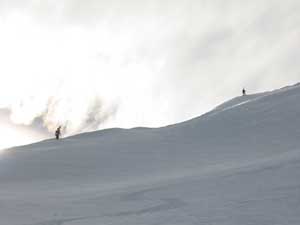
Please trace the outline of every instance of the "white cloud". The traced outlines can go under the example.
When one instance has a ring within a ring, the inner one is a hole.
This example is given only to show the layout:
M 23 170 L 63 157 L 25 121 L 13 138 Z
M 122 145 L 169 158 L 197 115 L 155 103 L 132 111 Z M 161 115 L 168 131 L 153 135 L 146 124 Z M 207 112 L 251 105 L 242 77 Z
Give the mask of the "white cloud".
M 12 109 L 12 120 L 18 123 L 30 124 L 36 117 L 43 117 L 46 125 L 51 131 L 59 124 L 66 124 L 68 133 L 106 127 L 160 126 L 185 120 L 203 113 L 222 101 L 240 94 L 241 88 L 246 87 L 251 92 L 274 88 L 297 82 L 300 77 L 299 55 L 300 13 L 300 4 L 298 0 L 275 1 L 201 0 L 175 1 L 98 1 L 94 0 L 80 1 L 11 1 L 0 1 L 0 47 L 1 75 L 0 107 Z

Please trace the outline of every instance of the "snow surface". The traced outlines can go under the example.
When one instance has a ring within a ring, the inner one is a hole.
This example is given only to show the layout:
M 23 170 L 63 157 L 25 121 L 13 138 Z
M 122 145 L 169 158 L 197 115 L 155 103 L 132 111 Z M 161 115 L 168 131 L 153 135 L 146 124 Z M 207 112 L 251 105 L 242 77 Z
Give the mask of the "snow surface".
M 161 225 L 300 225 L 300 86 L 297 85 L 267 93 L 238 97 L 218 107 L 214 110 L 198 118 L 179 124 L 157 129 L 139 128 L 129 130 L 113 129 L 83 134 L 57 141 L 49 140 L 27 146 L 13 148 L 0 153 L 0 225 Z

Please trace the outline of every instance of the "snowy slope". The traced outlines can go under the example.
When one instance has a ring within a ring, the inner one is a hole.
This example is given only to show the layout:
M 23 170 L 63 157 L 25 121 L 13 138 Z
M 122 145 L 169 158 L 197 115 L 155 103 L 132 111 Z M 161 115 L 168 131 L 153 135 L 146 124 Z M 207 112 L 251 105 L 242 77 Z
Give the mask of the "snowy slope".
M 300 104 L 300 86 L 296 85 L 271 92 L 235 98 L 203 116 L 186 122 L 158 129 L 138 128 L 129 130 L 113 129 L 79 135 L 58 141 L 50 140 L 35 144 L 6 150 L 0 154 L 0 225 L 160 225 L 226 225 L 300 225 L 300 219 Z

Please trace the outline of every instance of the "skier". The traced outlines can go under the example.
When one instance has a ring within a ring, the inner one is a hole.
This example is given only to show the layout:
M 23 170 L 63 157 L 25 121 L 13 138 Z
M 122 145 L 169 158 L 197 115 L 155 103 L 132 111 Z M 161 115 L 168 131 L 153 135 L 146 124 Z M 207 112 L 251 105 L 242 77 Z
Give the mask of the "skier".
M 246 94 L 246 92 L 245 87 L 242 91 L 244 97 Z
M 60 126 L 56 129 L 55 134 L 57 141 L 60 137 L 61 133 L 61 126 Z

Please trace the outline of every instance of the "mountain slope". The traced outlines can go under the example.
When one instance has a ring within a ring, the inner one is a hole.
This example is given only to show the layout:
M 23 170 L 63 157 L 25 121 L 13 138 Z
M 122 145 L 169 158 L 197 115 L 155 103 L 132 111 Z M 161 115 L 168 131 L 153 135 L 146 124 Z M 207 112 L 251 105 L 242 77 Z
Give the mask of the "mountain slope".
M 271 92 L 234 98 L 201 117 L 179 124 L 157 129 L 138 128 L 129 130 L 113 129 L 83 134 L 57 141 L 49 140 L 35 144 L 7 150 L 0 155 L 0 211 L 1 225 L 55 225 L 142 224 L 223 224 L 300 224 L 300 183 L 299 179 L 300 171 L 300 130 L 299 126 L 300 104 L 300 86 L 296 85 Z

